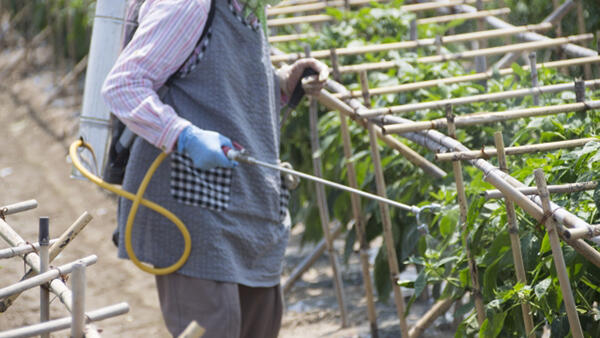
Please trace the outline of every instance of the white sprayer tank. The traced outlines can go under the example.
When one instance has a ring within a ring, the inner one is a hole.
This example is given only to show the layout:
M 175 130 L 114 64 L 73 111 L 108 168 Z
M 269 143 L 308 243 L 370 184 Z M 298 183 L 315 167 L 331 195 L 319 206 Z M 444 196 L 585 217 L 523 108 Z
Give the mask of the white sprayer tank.
M 84 163 L 95 163 L 90 170 L 97 175 L 102 176 L 107 158 L 111 134 L 110 123 L 110 111 L 101 96 L 101 89 L 104 81 L 114 64 L 120 52 L 125 24 L 125 14 L 128 0 L 97 0 L 96 7 L 85 84 L 82 113 L 80 119 L 80 136 L 91 145 L 95 153 L 95 160 L 91 159 L 90 153 L 86 150 L 80 155 Z M 72 176 L 79 178 L 83 177 L 75 168 Z

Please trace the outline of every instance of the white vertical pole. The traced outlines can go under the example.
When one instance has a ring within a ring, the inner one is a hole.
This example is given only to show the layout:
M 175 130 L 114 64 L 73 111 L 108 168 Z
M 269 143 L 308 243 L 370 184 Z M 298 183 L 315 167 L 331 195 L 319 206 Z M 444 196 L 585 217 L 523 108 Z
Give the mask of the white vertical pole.
M 85 283 L 86 285 L 85 266 L 83 263 L 79 262 L 75 264 L 75 266 L 71 275 L 72 281 L 72 305 L 73 303 L 72 312 L 71 338 L 83 338 L 84 334 L 85 316 Z
M 80 129 L 80 135 L 91 145 L 95 152 L 98 174 L 102 173 L 104 166 L 110 138 L 110 112 L 101 96 L 101 89 L 104 81 L 114 64 L 121 50 L 127 0 L 97 0 L 96 11 L 92 34 L 84 93 Z M 88 152 L 81 154 L 91 163 L 95 163 Z M 81 174 L 73 168 L 73 173 L 75 177 L 81 178 Z M 94 168 L 90 168 L 95 172 Z

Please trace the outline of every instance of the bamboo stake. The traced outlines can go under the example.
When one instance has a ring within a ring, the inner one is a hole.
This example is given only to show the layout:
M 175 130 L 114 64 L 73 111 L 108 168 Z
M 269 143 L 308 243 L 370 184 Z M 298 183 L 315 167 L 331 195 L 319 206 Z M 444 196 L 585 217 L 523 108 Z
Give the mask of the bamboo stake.
M 380 211 L 383 224 L 384 239 L 386 248 L 389 268 L 397 312 L 400 322 L 401 333 L 403 337 L 408 337 L 408 325 L 405 316 L 405 306 L 402 291 L 396 279 L 399 274 L 399 269 L 397 260 L 397 256 L 392 228 L 391 217 L 389 211 L 389 207 L 380 203 Z M 377 141 L 376 131 L 372 123 L 367 122 L 367 126 L 369 137 L 373 163 L 375 172 L 377 192 L 381 197 L 387 197 L 386 188 Z M 361 72 L 361 83 L 365 102 L 370 104 L 370 100 L 368 92 L 368 85 L 366 76 L 366 72 Z
M 85 314 L 85 292 L 86 284 L 85 265 L 79 262 L 74 264 L 71 281 L 73 290 L 72 295 L 72 301 L 73 305 L 71 327 L 71 338 L 83 338 L 84 334 Z
M 598 138 L 593 137 L 591 138 L 587 138 L 553 142 L 538 144 L 519 146 L 505 148 L 505 155 L 514 155 L 548 151 L 583 146 L 589 142 L 600 141 Z M 440 153 L 435 155 L 435 159 L 439 161 L 471 160 L 478 158 L 488 158 L 497 156 L 499 152 L 494 148 L 489 148 L 485 149 L 471 151 L 459 152 Z
M 457 194 L 457 198 L 459 206 L 460 216 L 459 220 L 463 235 L 463 243 L 468 261 L 470 276 L 471 274 L 472 292 L 474 299 L 479 326 L 481 326 L 485 320 L 485 309 L 479 283 L 477 265 L 473 257 L 469 246 L 467 242 L 467 237 L 468 233 L 467 228 L 467 216 L 468 204 L 463 179 L 462 166 L 460 161 L 453 161 L 452 165 L 455 179 Z M 455 139 L 456 137 L 456 129 L 454 123 L 454 116 L 451 105 L 446 105 L 446 116 L 448 128 L 448 136 Z
M 536 184 L 538 188 L 540 197 L 542 202 L 542 206 L 546 217 L 545 225 L 549 237 L 555 265 L 560 285 L 564 303 L 567 313 L 569 323 L 573 337 L 580 338 L 584 337 L 579 320 L 575 303 L 560 243 L 555 222 L 552 216 L 552 209 L 550 203 L 543 170 L 537 168 L 534 172 Z
M 543 211 L 538 204 L 542 202 L 535 198 L 529 199 L 517 190 L 525 185 L 507 174 L 500 172 L 487 161 L 481 159 L 471 160 L 471 164 L 485 174 L 485 181 L 493 185 L 522 208 L 533 217 L 540 221 L 543 217 Z M 411 133 L 402 135 L 432 150 L 449 149 L 459 151 L 469 150 L 459 142 L 436 131 L 432 130 L 427 132 Z M 318 97 L 320 102 L 331 109 L 339 110 L 350 116 L 354 116 L 354 111 L 365 109 L 357 100 L 351 99 L 348 104 L 341 101 L 324 89 Z M 557 205 L 552 203 L 557 221 L 571 228 L 589 227 L 590 225 Z M 588 244 L 581 240 L 566 240 L 574 249 L 595 265 L 600 267 L 600 253 Z M 348 95 L 348 91 L 344 86 L 329 79 L 327 83 L 328 88 L 343 96 Z M 398 121 L 408 122 L 409 120 L 397 118 Z
M 539 88 L 538 81 L 538 76 L 536 64 L 537 64 L 537 57 L 535 52 L 531 52 L 528 56 L 529 57 L 530 71 L 531 76 L 532 88 L 534 91 Z M 539 93 L 538 95 L 537 93 L 533 95 L 533 103 L 535 106 L 539 106 Z
M 571 91 L 577 86 L 577 82 L 559 84 L 543 86 L 534 88 L 524 88 L 488 94 L 483 94 L 433 101 L 407 104 L 382 108 L 371 109 L 363 110 L 356 113 L 362 117 L 368 118 L 388 114 L 397 114 L 429 109 L 441 109 L 447 104 L 451 104 L 454 106 L 482 102 L 489 102 L 521 97 L 555 93 L 563 91 Z M 585 81 L 587 86 L 600 87 L 600 79 L 596 80 Z
M 0 298 L 5 298 L 11 295 L 24 292 L 29 289 L 42 285 L 62 276 L 68 275 L 73 272 L 77 264 L 80 264 L 84 266 L 88 266 L 96 263 L 98 258 L 96 255 L 91 255 L 79 260 L 53 268 L 47 271 L 30 278 L 0 289 Z
M 600 108 L 600 101 L 589 101 L 581 103 L 575 103 L 552 106 L 512 110 L 500 112 L 483 112 L 463 115 L 456 118 L 455 123 L 457 127 L 461 127 L 499 122 L 520 118 L 551 115 L 569 112 L 583 111 L 589 109 L 596 109 Z M 402 133 L 432 129 L 437 129 L 448 126 L 445 119 L 440 118 L 435 120 L 410 123 L 394 124 L 386 125 L 382 127 L 384 134 L 391 133 Z
M 432 306 L 430 310 L 425 313 L 415 324 L 410 330 L 408 337 L 413 338 L 419 337 L 435 320 L 449 310 L 451 306 L 454 302 L 454 299 L 450 298 L 445 298 L 447 299 L 439 300 Z
M 578 34 L 582 34 L 586 32 L 585 25 L 584 13 L 583 4 L 583 0 L 576 0 L 577 18 Z M 592 77 L 591 69 L 590 65 L 585 65 L 584 68 L 584 74 L 586 79 L 591 79 Z
M 0 259 L 6 259 L 21 255 L 27 254 L 33 252 L 39 251 L 40 246 L 39 242 L 34 243 L 2 249 L 0 251 Z M 52 239 L 48 242 L 51 244 L 55 243 L 58 239 Z
M 341 316 L 342 326 L 344 328 L 348 326 L 348 320 L 343 283 L 337 255 L 334 249 L 333 242 L 329 226 L 330 222 L 330 216 L 328 211 L 327 200 L 324 185 L 316 183 L 316 194 L 323 233 L 326 240 L 327 248 L 334 278 L 335 289 Z M 312 156 L 314 175 L 318 177 L 323 177 L 322 165 L 320 151 L 320 145 L 318 133 L 318 118 L 317 114 L 318 106 L 318 101 L 309 96 L 309 119 L 311 140 Z M 306 50 L 307 57 L 310 57 L 310 50 L 308 46 Z
M 593 34 L 585 34 L 583 35 L 577 35 L 540 41 L 520 43 L 506 46 L 493 47 L 484 49 L 466 51 L 460 53 L 446 54 L 422 57 L 414 59 L 413 63 L 433 63 L 477 57 L 478 56 L 487 56 L 507 53 L 514 51 L 525 51 L 552 47 L 572 42 L 587 40 L 593 38 Z M 359 72 L 365 70 L 379 70 L 393 68 L 397 66 L 397 62 L 393 61 L 379 61 L 381 62 L 365 63 L 340 67 L 340 72 L 344 73 Z
M 373 293 L 373 288 L 370 273 L 369 254 L 370 246 L 366 239 L 364 217 L 362 216 L 359 197 L 351 193 L 350 197 L 357 238 L 360 246 L 359 255 L 362 271 L 363 280 L 367 302 L 367 315 L 370 325 L 371 337 L 378 338 L 378 331 L 377 318 Z M 340 119 L 345 158 L 346 162 L 347 174 L 349 185 L 353 188 L 358 189 L 358 184 L 354 164 L 351 160 L 352 154 L 352 148 L 347 120 L 346 116 L 340 113 Z
M 475 81 L 483 79 L 489 79 L 497 74 L 501 76 L 509 75 L 514 73 L 511 67 L 507 69 L 501 69 L 496 72 L 490 71 L 483 73 L 472 74 L 453 77 L 430 80 L 376 88 L 370 90 L 371 95 L 376 95 L 396 93 L 412 91 L 429 88 L 441 85 L 446 85 L 456 83 Z M 588 63 L 600 63 L 600 56 L 593 56 L 564 60 L 554 61 L 536 65 L 536 68 L 556 68 L 561 67 L 576 66 Z M 334 97 L 345 99 L 359 97 L 362 93 L 359 91 L 349 91 L 342 93 L 335 93 Z M 523 70 L 530 70 L 529 66 L 524 66 Z
M 179 338 L 199 338 L 203 336 L 205 332 L 205 329 L 200 326 L 196 321 L 192 321 L 186 328 L 178 337 Z
M 598 183 L 597 181 L 589 181 L 587 182 L 581 182 L 570 184 L 555 185 L 551 185 L 547 186 L 549 193 L 553 194 L 572 193 L 589 190 L 593 190 L 597 187 Z M 482 194 L 485 199 L 503 198 L 502 193 L 498 190 L 488 190 Z M 526 187 L 524 188 L 520 188 L 518 189 L 522 194 L 527 195 L 534 195 L 538 193 L 537 188 L 535 187 Z
M 49 219 L 46 217 L 41 217 L 39 221 L 39 238 L 40 248 L 39 252 L 40 260 L 40 275 L 48 271 L 49 265 Z M 50 318 L 50 311 L 49 294 L 48 285 L 44 283 L 39 285 L 40 287 L 40 322 L 47 322 Z M 42 334 L 41 338 L 49 338 L 49 334 Z M 4 298 L 1 295 L 0 298 Z
M 37 324 L 8 331 L 0 332 L 0 338 L 16 338 L 33 336 L 48 332 L 53 332 L 66 329 L 71 326 L 71 316 L 59 319 L 53 320 L 45 323 Z M 121 315 L 129 312 L 129 305 L 126 303 L 120 303 L 86 313 L 85 316 L 87 323 L 99 321 Z
M 37 200 L 33 200 L 29 200 L 13 204 L 0 207 L 0 214 L 4 216 L 3 217 L 14 214 L 33 209 L 37 208 L 38 204 Z
M 514 203 L 508 199 L 505 199 L 506 211 L 509 235 L 511 242 L 511 246 L 517 281 L 524 285 L 528 284 L 524 266 L 518 229 L 517 220 Z M 494 137 L 495 143 L 498 153 L 499 169 L 508 174 L 508 168 L 505 153 L 504 143 L 501 132 L 495 132 Z M 535 338 L 534 325 L 530 308 L 528 302 L 523 302 L 521 305 L 522 314 L 526 335 L 528 337 Z
M 307 271 L 325 251 L 327 246 L 325 238 L 322 238 L 318 243 L 313 250 L 311 254 L 304 258 L 293 270 L 283 285 L 283 292 L 284 294 L 290 291 L 294 283 L 301 277 L 303 273 Z M 342 233 L 343 228 L 338 220 L 333 222 L 334 228 L 332 234 L 332 238 L 335 239 Z
M 576 102 L 584 102 L 585 100 L 585 91 L 586 85 L 584 81 L 580 79 L 576 79 L 574 83 L 574 89 L 576 97 Z
M 58 239 L 50 248 L 49 251 L 50 262 L 61 253 L 64 248 L 75 239 L 75 238 L 86 225 L 91 221 L 92 217 L 88 212 L 84 212 Z M 20 294 L 16 294 L 0 301 L 0 313 L 5 312 L 14 302 Z M 22 280 L 35 275 L 37 272 L 32 266 L 22 278 Z M 15 246 L 19 246 L 19 240 L 15 241 L 14 233 L 11 245 Z M 59 284 L 56 287 L 58 291 L 64 290 Z M 63 297 L 60 300 L 67 299 Z M 27 254 L 24 259 L 29 256 Z M 69 305 L 68 309 L 70 309 Z
M 384 238 L 389 268 L 391 276 L 390 276 L 394 293 L 394 298 L 399 319 L 401 332 L 403 337 L 408 337 L 408 327 L 405 316 L 405 306 L 401 288 L 396 281 L 399 271 L 392 227 L 391 218 L 388 205 L 384 203 L 379 203 L 380 210 L 383 226 Z M 379 151 L 377 143 L 376 131 L 372 122 L 367 122 L 367 127 L 369 135 L 372 158 L 376 179 L 377 193 L 383 197 L 387 197 L 385 184 Z
M 371 336 L 374 338 L 378 338 L 378 333 L 377 318 L 373 293 L 373 288 L 370 275 L 369 253 L 370 247 L 366 239 L 365 228 L 365 221 L 361 209 L 360 200 L 359 196 L 351 193 L 350 197 L 357 238 L 360 246 L 359 255 L 361 264 L 363 280 L 365 288 L 365 293 L 367 301 L 367 316 L 370 324 Z M 351 159 L 352 157 L 352 147 L 350 133 L 346 116 L 339 112 L 344 154 L 346 163 L 348 182 L 352 188 L 358 189 L 359 187 L 354 164 Z M 335 70 L 337 67 L 337 60 L 334 49 L 332 49 L 332 62 Z M 371 102 L 368 98 L 368 92 L 365 92 L 366 99 L 364 103 Z M 361 72 L 361 83 L 366 81 Z M 363 88 L 368 88 L 368 85 L 363 84 Z

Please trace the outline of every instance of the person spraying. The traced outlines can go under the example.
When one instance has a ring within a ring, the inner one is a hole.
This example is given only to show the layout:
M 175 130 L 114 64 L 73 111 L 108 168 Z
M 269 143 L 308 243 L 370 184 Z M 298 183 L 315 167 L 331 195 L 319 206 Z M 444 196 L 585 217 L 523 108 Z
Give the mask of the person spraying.
M 115 115 L 135 134 L 123 181 L 124 190 L 135 192 L 152 161 L 163 151 L 168 154 L 148 184 L 144 197 L 171 211 L 187 225 L 193 245 L 187 261 L 176 272 L 155 276 L 163 318 L 170 333 L 177 337 L 193 319 L 205 328 L 207 337 L 277 337 L 283 309 L 279 282 L 285 248 L 289 234 L 290 219 L 286 204 L 287 192 L 279 171 L 259 166 L 239 165 L 224 154 L 222 147 L 233 147 L 232 139 L 270 163 L 277 163 L 279 156 L 279 110 L 294 91 L 305 71 L 311 69 L 318 74 L 308 78 L 305 88 L 308 94 L 319 93 L 328 76 L 328 67 L 313 59 L 304 59 L 277 70 L 272 69 L 264 26 L 264 12 L 267 1 L 213 0 L 145 0 L 132 2 L 132 9 L 136 6 L 138 27 L 107 78 L 103 88 L 103 97 Z M 160 214 L 140 206 L 131 234 L 133 250 L 140 260 L 157 268 L 168 266 L 181 255 L 183 240 L 176 227 Z M 132 202 L 123 198 L 119 200 L 119 257 L 128 258 L 124 237 L 124 229 Z M 207 33 L 202 34 L 210 16 Z

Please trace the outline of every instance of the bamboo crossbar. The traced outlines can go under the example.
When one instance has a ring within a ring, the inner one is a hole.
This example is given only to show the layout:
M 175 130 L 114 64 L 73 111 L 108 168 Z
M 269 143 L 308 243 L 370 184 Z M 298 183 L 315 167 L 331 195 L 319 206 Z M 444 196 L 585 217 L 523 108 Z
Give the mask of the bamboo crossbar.
M 541 49 L 579 41 L 589 40 L 593 38 L 593 34 L 583 34 L 557 38 L 540 41 L 528 42 L 488 48 L 475 50 L 471 50 L 459 53 L 437 55 L 421 57 L 411 60 L 406 60 L 415 63 L 433 63 L 477 57 L 478 56 L 488 56 L 507 53 L 517 51 L 525 51 Z M 351 73 L 363 71 L 380 70 L 397 67 L 397 62 L 393 61 L 381 61 L 379 62 L 367 63 L 343 66 L 339 67 L 340 73 Z
M 37 241 L 36 243 L 33 243 L 16 247 L 6 248 L 0 250 L 0 259 L 5 259 L 34 252 L 35 252 L 39 249 L 40 245 Z M 59 240 L 57 239 L 50 240 L 50 244 L 56 243 Z
M 294 14 L 298 13 L 320 11 L 330 7 L 342 7 L 346 5 L 346 1 L 342 0 L 335 0 L 337 1 L 332 1 L 313 3 L 269 8 L 266 10 L 267 16 L 271 16 L 287 14 Z M 367 5 L 373 2 L 385 2 L 388 0 L 349 0 L 348 3 L 351 6 L 356 6 Z M 403 9 L 408 5 L 400 7 Z
M 65 317 L 60 319 L 56 319 L 48 322 L 36 324 L 29 326 L 2 332 L 0 332 L 0 338 L 6 338 L 29 337 L 62 330 L 67 329 L 71 327 L 71 317 Z M 103 320 L 128 313 L 130 309 L 128 303 L 120 303 L 92 311 L 87 312 L 85 317 L 86 319 L 86 323 L 89 323 Z
M 331 1 L 285 6 L 279 6 L 267 9 L 267 15 L 272 16 L 286 14 L 290 14 L 314 11 L 319 11 L 329 7 L 342 7 L 346 5 L 346 1 L 340 0 Z M 412 4 L 407 4 L 400 6 L 400 9 L 409 12 L 417 12 L 454 6 L 464 4 L 473 4 L 478 0 L 450 0 L 452 1 L 434 2 L 436 1 Z M 373 2 L 387 2 L 387 0 L 347 0 L 348 5 L 353 6 L 367 5 Z
M 513 155 L 547 151 L 576 147 L 582 146 L 590 142 L 596 141 L 600 141 L 598 138 L 593 137 L 591 138 L 587 138 L 544 143 L 510 147 L 505 148 L 506 155 Z M 475 150 L 463 152 L 459 152 L 439 153 L 435 155 L 435 159 L 439 161 L 471 160 L 478 158 L 487 158 L 494 157 L 498 155 L 496 148 L 489 148 L 485 149 Z
M 453 21 L 456 20 L 463 20 L 478 19 L 490 16 L 495 16 L 507 14 L 511 12 L 510 8 L 506 7 L 502 8 L 488 10 L 484 10 L 470 13 L 462 13 L 445 15 L 419 19 L 416 20 L 417 25 L 433 24 Z
M 418 19 L 415 21 L 417 25 L 421 25 L 431 23 L 440 23 L 455 20 L 476 19 L 493 15 L 507 14 L 511 11 L 507 8 L 498 9 L 487 11 L 483 11 L 472 13 L 463 13 L 447 15 L 423 19 Z M 316 36 L 318 33 L 305 33 L 299 34 L 281 35 L 269 37 L 269 42 L 273 43 L 282 42 L 290 42 Z M 282 25 L 306 23 L 311 23 L 299 20 L 291 20 L 291 24 L 285 21 L 275 21 L 276 25 Z M 315 18 L 311 17 L 308 19 L 313 20 L 313 23 L 320 23 L 334 20 L 332 17 L 328 19 L 324 17 Z M 285 20 L 283 19 L 272 19 L 270 22 L 274 20 Z M 445 40 L 445 44 L 449 42 Z M 404 47 L 408 49 L 412 47 Z M 286 20 L 292 18 L 285 18 Z M 528 31 L 524 31 L 520 33 L 527 32 Z M 512 34 L 519 34 L 518 32 Z
M 270 36 L 269 35 L 268 40 L 270 44 L 277 43 L 289 42 L 294 41 L 305 39 L 316 36 L 316 34 L 312 33 L 303 33 L 301 34 L 280 35 L 274 36 Z
M 20 293 L 34 287 L 39 286 L 52 280 L 71 273 L 77 263 L 82 263 L 87 266 L 97 263 L 97 255 L 91 255 L 74 262 L 73 262 L 53 268 L 46 272 L 42 273 L 30 278 L 11 285 L 0 289 L 0 299 L 5 298 L 16 293 Z
M 37 208 L 38 204 L 37 200 L 29 200 L 13 204 L 0 207 L 0 215 L 6 216 L 14 214 L 33 209 Z
M 280 26 L 293 25 L 305 23 L 320 23 L 333 21 L 335 19 L 332 16 L 323 14 L 317 14 L 315 15 L 310 15 L 306 16 L 285 18 L 277 19 L 271 19 L 267 22 L 268 27 L 276 27 Z
M 406 92 L 429 88 L 442 85 L 483 80 L 490 79 L 497 75 L 503 76 L 513 74 L 514 70 L 510 67 L 505 69 L 501 69 L 496 72 L 491 71 L 453 77 L 430 80 L 376 88 L 369 89 L 371 95 L 379 95 Z M 581 65 L 595 63 L 600 63 L 600 56 L 592 56 L 588 57 L 584 57 L 557 61 L 553 61 L 536 65 L 536 69 L 547 68 L 556 68 Z M 344 94 L 340 93 L 333 94 L 335 97 L 344 99 L 360 97 L 361 92 L 355 90 Z M 530 71 L 530 66 L 522 66 L 525 71 Z
M 497 29 L 444 36 L 440 38 L 440 44 L 470 41 L 474 39 L 487 39 L 517 34 L 521 32 L 530 31 L 548 30 L 553 27 L 551 23 L 543 23 L 535 25 L 526 25 L 513 28 Z M 436 38 L 429 38 L 413 41 L 405 41 L 356 47 L 339 48 L 335 50 L 338 56 L 347 55 L 352 55 L 413 48 L 427 46 L 431 46 L 436 44 Z M 303 57 L 302 53 L 283 54 L 270 56 L 273 63 L 284 62 L 291 62 Z M 319 59 L 328 58 L 331 54 L 331 50 L 319 50 L 311 52 L 311 57 Z
M 455 123 L 457 127 L 461 127 L 500 122 L 521 118 L 551 115 L 569 112 L 574 112 L 600 108 L 600 101 L 588 101 L 576 103 L 532 108 L 520 109 L 497 112 L 482 112 L 455 117 Z M 384 134 L 395 133 L 400 134 L 408 132 L 421 131 L 431 129 L 439 129 L 447 126 L 447 122 L 445 118 L 432 120 L 409 123 L 391 124 L 382 127 Z
M 369 118 L 380 115 L 405 113 L 429 109 L 440 109 L 449 104 L 455 106 L 483 102 L 490 102 L 521 97 L 555 93 L 565 91 L 573 91 L 575 87 L 575 82 L 558 84 L 529 88 L 524 88 L 494 93 L 476 95 L 433 101 L 407 104 L 382 108 L 372 109 L 365 111 L 357 112 L 362 117 Z M 600 79 L 585 82 L 585 88 L 596 88 L 600 86 Z
M 599 183 L 596 181 L 589 181 L 587 182 L 581 182 L 568 184 L 556 185 L 548 185 L 547 187 L 550 194 L 557 194 L 572 193 L 584 191 L 591 190 L 595 189 Z M 491 199 L 503 198 L 502 192 L 498 190 L 488 190 L 482 193 L 482 195 L 486 200 Z M 522 194 L 527 195 L 534 195 L 538 193 L 537 188 L 535 187 L 526 187 L 524 188 L 520 188 L 518 189 Z
M 435 17 L 420 19 L 416 19 L 416 24 L 419 25 L 447 22 L 455 20 L 465 20 L 481 18 L 489 16 L 494 16 L 511 13 L 509 8 L 500 8 L 498 9 L 480 11 L 473 13 L 463 13 L 446 15 Z M 333 16 L 322 14 L 314 14 L 316 15 L 311 15 L 292 17 L 270 19 L 267 23 L 268 27 L 274 27 L 290 25 L 295 25 L 304 23 L 309 24 L 321 23 L 335 21 Z

